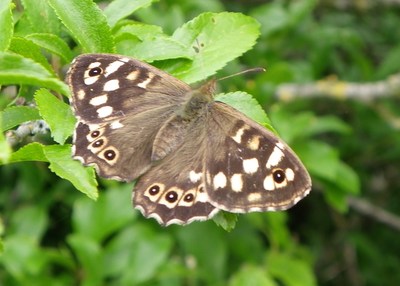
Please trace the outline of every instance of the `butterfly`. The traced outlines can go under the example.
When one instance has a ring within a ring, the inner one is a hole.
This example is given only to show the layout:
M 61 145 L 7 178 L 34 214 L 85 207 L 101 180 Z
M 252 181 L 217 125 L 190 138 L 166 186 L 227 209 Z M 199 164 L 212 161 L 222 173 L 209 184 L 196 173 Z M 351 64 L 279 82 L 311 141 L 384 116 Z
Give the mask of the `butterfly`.
M 72 157 L 79 160 L 85 165 L 93 165 L 100 177 L 129 181 L 137 179 L 132 196 L 133 204 L 146 217 L 152 217 L 162 225 L 187 224 L 196 220 L 205 220 L 212 217 L 220 210 L 236 213 L 271 211 L 289 209 L 311 191 L 311 179 L 306 169 L 293 151 L 273 133 L 229 105 L 213 99 L 211 84 L 207 84 L 198 89 L 192 89 L 189 85 L 167 73 L 139 60 L 120 55 L 106 54 L 83 54 L 74 59 L 67 74 L 67 79 L 72 95 L 70 100 L 77 122 L 73 138 Z

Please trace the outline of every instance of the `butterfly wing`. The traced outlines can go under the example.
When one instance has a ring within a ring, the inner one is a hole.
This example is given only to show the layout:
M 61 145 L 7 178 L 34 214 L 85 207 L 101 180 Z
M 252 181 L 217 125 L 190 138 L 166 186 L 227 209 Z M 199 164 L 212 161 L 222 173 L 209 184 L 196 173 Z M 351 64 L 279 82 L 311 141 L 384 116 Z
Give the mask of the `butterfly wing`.
M 133 180 L 151 167 L 151 158 L 152 144 L 157 132 L 163 123 L 185 99 L 191 88 L 181 81 L 147 64 L 131 58 L 108 54 L 86 54 L 76 58 L 72 64 L 67 76 L 67 81 L 72 92 L 71 104 L 78 121 L 74 134 L 73 149 L 73 157 L 82 161 L 86 165 L 94 165 L 101 177 L 125 180 Z
M 209 202 L 208 196 L 204 186 L 203 167 L 205 140 L 204 128 L 201 128 L 203 121 L 200 121 L 188 128 L 189 132 L 185 135 L 184 142 L 178 149 L 171 153 L 163 159 L 142 176 L 138 180 L 133 193 L 133 205 L 142 212 L 145 217 L 154 217 L 161 225 L 178 224 L 186 224 L 196 220 L 204 220 L 213 216 L 218 210 L 212 205 Z
M 196 220 L 202 220 L 210 218 L 220 209 L 239 213 L 244 212 L 282 210 L 291 207 L 307 194 L 311 187 L 311 180 L 303 165 L 291 149 L 272 133 L 243 114 L 229 106 L 219 102 L 213 102 L 208 105 L 204 114 L 196 119 L 187 130 L 179 148 L 164 158 L 140 178 L 135 187 L 133 195 L 133 204 L 142 212 L 144 216 L 156 218 L 161 224 L 168 225 L 173 223 L 186 224 Z
M 205 187 L 211 204 L 220 209 L 239 213 L 255 211 L 268 211 L 288 209 L 309 193 L 311 186 L 311 181 L 307 171 L 295 154 L 284 142 L 280 140 L 271 132 L 228 105 L 220 102 L 212 102 L 207 119 L 207 146 L 205 154 Z

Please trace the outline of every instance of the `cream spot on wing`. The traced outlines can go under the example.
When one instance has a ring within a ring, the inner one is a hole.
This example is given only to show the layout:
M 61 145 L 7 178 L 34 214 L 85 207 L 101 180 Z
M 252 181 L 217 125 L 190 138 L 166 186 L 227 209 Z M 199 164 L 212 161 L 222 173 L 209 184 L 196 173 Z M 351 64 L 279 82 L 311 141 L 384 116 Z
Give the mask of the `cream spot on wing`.
M 94 76 L 92 77 L 88 77 L 84 79 L 84 83 L 87 85 L 91 85 L 95 83 L 99 78 L 99 76 Z
M 105 71 L 104 76 L 107 77 L 111 74 L 118 70 L 123 64 L 124 66 L 124 62 L 118 61 L 116 61 L 111 63 L 106 67 Z
M 275 184 L 276 188 L 282 188 L 287 186 L 288 182 L 287 180 L 282 181 L 284 182 L 278 183 Z
M 200 188 L 205 188 L 202 186 L 203 185 L 199 186 L 197 190 L 199 190 L 197 191 L 196 200 L 198 202 L 209 202 L 209 198 L 208 197 L 207 192 L 204 191 L 202 192 L 198 191 L 200 190 Z
M 149 200 L 153 202 L 157 202 L 161 195 L 162 195 L 165 188 L 165 185 L 161 183 L 156 183 L 152 185 L 145 191 L 144 196 L 148 198 Z
M 100 129 L 100 124 L 88 124 L 89 129 L 91 132 L 96 130 L 99 129 Z
M 272 175 L 268 175 L 268 177 L 267 175 L 263 182 L 263 186 L 265 190 L 270 191 L 276 190 L 275 189 L 275 183 L 273 179 Z
M 108 98 L 107 94 L 102 94 L 104 95 L 97 96 L 92 98 L 89 103 L 94 106 L 102 105 L 103 104 L 107 102 Z
M 131 72 L 125 77 L 129 80 L 133 81 L 137 79 L 139 75 L 139 71 L 137 70 L 135 70 Z
M 114 109 L 110 106 L 105 106 L 103 107 L 102 107 L 98 109 L 97 110 L 98 116 L 101 118 L 107 117 L 112 114 L 113 110 Z
M 259 149 L 260 141 L 260 136 L 256 136 L 256 135 L 252 137 L 248 142 L 247 147 L 250 149 L 255 151 Z
M 247 126 L 242 126 L 244 127 L 239 128 L 234 136 L 231 137 L 234 141 L 240 144 L 242 140 L 242 137 L 246 129 L 245 127 Z
M 261 195 L 258 191 L 257 193 L 253 193 L 249 194 L 247 198 L 249 200 L 247 201 L 253 202 L 260 201 L 262 196 Z
M 235 174 L 230 178 L 231 186 L 232 190 L 236 192 L 241 192 L 243 188 L 243 183 L 242 174 Z
M 111 91 L 115 90 L 119 88 L 119 80 L 117 79 L 112 79 L 114 80 L 110 80 L 105 83 L 103 89 L 105 91 Z
M 99 67 L 101 64 L 101 62 L 92 62 L 88 67 L 90 69 L 94 69 L 92 68 Z
M 295 176 L 295 175 L 294 171 L 290 168 L 287 168 L 285 171 L 285 175 L 287 180 L 289 181 L 293 181 Z
M 83 100 L 85 96 L 85 91 L 82 89 L 80 89 L 77 93 L 77 97 L 79 100 Z
M 218 173 L 218 174 L 214 176 L 213 181 L 213 185 L 215 190 L 219 188 L 225 188 L 227 183 L 227 179 L 225 175 L 221 172 Z
M 197 182 L 202 178 L 202 174 L 201 172 L 197 173 L 196 172 L 192 170 L 191 172 L 190 170 L 189 177 L 189 178 L 192 183 L 196 183 Z
M 146 88 L 149 83 L 151 82 L 155 75 L 153 73 L 149 73 L 148 76 L 149 77 L 145 80 L 137 84 L 137 86 L 141 87 L 142 88 Z
M 282 159 L 284 157 L 284 153 L 282 151 L 279 147 L 275 147 L 268 160 L 266 164 L 266 167 L 269 168 L 273 167 L 279 164 L 279 163 Z
M 124 127 L 124 126 L 119 120 L 115 120 L 117 121 L 113 121 L 110 125 L 110 128 L 113 129 L 118 129 Z
M 120 58 L 119 60 L 126 63 L 130 61 L 130 59 L 125 57 L 124 58 Z
M 243 168 L 245 173 L 249 174 L 253 174 L 257 171 L 259 167 L 259 163 L 257 158 L 253 158 L 251 159 L 247 159 L 243 160 Z

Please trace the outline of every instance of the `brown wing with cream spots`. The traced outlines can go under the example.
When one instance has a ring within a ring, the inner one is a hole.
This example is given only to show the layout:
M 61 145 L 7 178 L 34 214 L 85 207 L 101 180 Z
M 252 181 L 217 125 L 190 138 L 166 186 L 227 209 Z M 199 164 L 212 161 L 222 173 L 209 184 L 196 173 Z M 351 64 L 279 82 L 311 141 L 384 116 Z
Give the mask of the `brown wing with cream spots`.
M 181 81 L 147 64 L 131 58 L 108 54 L 88 54 L 77 57 L 72 64 L 67 76 L 67 81 L 72 91 L 71 104 L 78 121 L 74 134 L 73 145 L 73 157 L 86 165 L 94 165 L 100 176 L 128 181 L 136 178 L 151 167 L 151 160 L 152 144 L 159 129 L 180 104 L 186 100 L 190 87 Z
M 135 186 L 133 194 L 133 205 L 142 212 L 145 217 L 150 217 L 155 218 L 161 225 L 178 224 L 187 224 L 193 221 L 200 220 L 205 220 L 217 213 L 218 209 L 209 203 L 208 193 L 205 190 L 204 183 L 203 164 L 205 148 L 205 130 L 201 127 L 204 122 L 198 122 L 191 125 L 190 131 L 185 135 L 184 142 L 178 149 L 159 161 L 159 163 L 148 171 L 140 178 Z
M 311 186 L 311 180 L 303 165 L 291 149 L 271 132 L 262 126 L 247 118 L 244 114 L 221 102 L 213 102 L 210 107 L 206 125 L 208 129 L 206 156 L 204 167 L 206 181 L 205 185 L 210 201 L 215 207 L 232 212 L 270 211 L 286 209 L 292 206 L 309 193 Z

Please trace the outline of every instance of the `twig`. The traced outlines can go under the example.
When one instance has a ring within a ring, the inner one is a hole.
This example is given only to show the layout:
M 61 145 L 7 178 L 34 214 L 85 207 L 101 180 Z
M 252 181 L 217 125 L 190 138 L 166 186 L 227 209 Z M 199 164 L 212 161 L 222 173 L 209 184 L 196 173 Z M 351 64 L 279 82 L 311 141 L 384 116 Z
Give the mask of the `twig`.
M 323 4 L 329 5 L 339 9 L 358 8 L 356 9 L 362 10 L 371 9 L 378 6 L 378 5 L 391 7 L 392 6 L 400 6 L 400 0 L 382 0 L 378 1 L 374 0 L 361 0 L 357 1 L 351 0 L 326 0 L 322 1 L 322 3 Z
M 370 217 L 375 220 L 380 222 L 396 230 L 400 231 L 400 217 L 397 216 L 383 209 L 376 206 L 365 200 L 358 198 L 353 197 L 349 197 L 348 202 L 351 207 L 361 213 Z
M 335 78 L 330 78 L 312 83 L 306 84 L 297 84 L 289 83 L 278 86 L 276 93 L 276 97 L 281 100 L 290 100 L 297 97 L 305 98 L 322 97 L 331 97 L 341 99 L 354 99 L 364 101 L 369 101 L 378 98 L 397 96 L 400 95 L 400 73 L 390 76 L 388 79 L 371 83 L 352 83 L 338 80 Z

